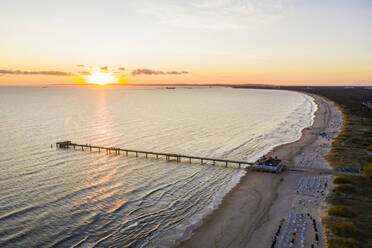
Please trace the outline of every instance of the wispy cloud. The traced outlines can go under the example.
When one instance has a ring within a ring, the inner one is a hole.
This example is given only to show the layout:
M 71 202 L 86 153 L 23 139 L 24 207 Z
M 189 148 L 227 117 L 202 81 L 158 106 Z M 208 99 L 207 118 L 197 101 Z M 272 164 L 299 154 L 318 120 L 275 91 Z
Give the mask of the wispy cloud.
M 188 74 L 188 72 L 184 71 L 172 71 L 166 72 L 157 70 L 145 69 L 136 69 L 132 71 L 132 75 L 134 76 L 139 75 L 167 75 L 165 74 L 173 75 L 177 75 Z
M 134 76 L 143 74 L 144 75 L 161 75 L 166 74 L 162 71 L 159 71 L 147 69 L 136 69 L 132 71 L 132 75 Z
M 160 22 L 186 28 L 213 29 L 241 29 L 254 28 L 260 24 L 273 21 L 281 17 L 290 9 L 294 6 L 295 0 L 193 0 L 178 2 L 166 0 L 152 2 L 144 0 L 139 0 L 140 9 L 144 14 L 152 16 Z
M 73 74 L 69 72 L 55 71 L 30 71 L 12 70 L 1 70 L 0 68 L 0 74 L 4 74 L 19 75 L 45 75 L 62 76 L 70 76 Z
M 188 74 L 188 72 L 184 71 L 178 72 L 180 71 L 170 71 L 168 72 L 167 73 L 167 74 L 176 75 Z
M 78 74 L 84 76 L 91 76 L 92 75 L 91 72 L 87 71 L 79 71 Z

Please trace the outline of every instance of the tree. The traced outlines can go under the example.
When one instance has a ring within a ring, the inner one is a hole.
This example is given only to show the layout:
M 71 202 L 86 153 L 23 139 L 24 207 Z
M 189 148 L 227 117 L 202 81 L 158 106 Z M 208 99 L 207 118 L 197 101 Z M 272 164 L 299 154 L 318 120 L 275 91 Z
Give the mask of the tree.
M 372 145 L 369 145 L 367 149 L 368 151 L 372 151 Z
M 363 168 L 363 176 L 368 179 L 371 183 L 372 181 L 372 163 L 364 167 Z

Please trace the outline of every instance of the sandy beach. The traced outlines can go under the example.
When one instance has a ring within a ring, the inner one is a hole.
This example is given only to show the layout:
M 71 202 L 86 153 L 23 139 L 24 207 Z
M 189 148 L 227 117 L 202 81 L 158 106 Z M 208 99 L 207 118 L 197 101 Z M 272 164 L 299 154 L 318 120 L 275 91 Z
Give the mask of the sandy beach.
M 292 242 L 295 247 L 312 247 L 324 247 L 325 242 L 320 220 L 324 202 L 327 192 L 329 176 L 322 176 L 308 175 L 304 173 L 284 172 L 279 175 L 275 174 L 258 172 L 248 172 L 234 189 L 226 195 L 218 209 L 204 219 L 202 225 L 195 230 L 189 239 L 181 243 L 177 247 L 278 247 L 279 244 L 289 248 Z M 342 114 L 334 104 L 316 95 L 312 95 L 318 107 L 312 126 L 304 129 L 302 137 L 294 142 L 276 147 L 269 155 L 281 158 L 287 166 L 308 166 L 320 168 L 328 168 L 328 163 L 322 158 L 330 150 L 332 138 L 338 135 L 342 122 Z

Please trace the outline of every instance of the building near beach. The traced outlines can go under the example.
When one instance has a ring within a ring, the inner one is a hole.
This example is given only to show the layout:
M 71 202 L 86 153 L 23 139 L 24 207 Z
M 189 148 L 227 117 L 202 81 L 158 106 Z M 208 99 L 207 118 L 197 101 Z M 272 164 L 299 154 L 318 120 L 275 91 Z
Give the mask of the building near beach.
M 284 165 L 282 161 L 276 157 L 275 158 L 263 156 L 254 163 L 253 168 L 254 169 L 261 171 L 270 172 L 280 173 L 283 169 Z

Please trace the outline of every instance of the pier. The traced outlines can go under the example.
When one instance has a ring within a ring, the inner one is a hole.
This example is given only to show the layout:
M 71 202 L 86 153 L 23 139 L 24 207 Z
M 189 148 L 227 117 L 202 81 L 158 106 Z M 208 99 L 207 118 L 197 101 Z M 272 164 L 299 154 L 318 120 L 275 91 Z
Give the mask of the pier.
M 128 149 L 113 147 L 95 146 L 88 144 L 77 144 L 70 141 L 65 141 L 61 142 L 56 142 L 56 149 L 67 149 L 71 148 L 75 150 L 87 151 L 92 152 L 92 151 L 105 152 L 109 154 L 131 156 L 140 157 L 148 159 L 152 158 L 155 159 L 164 159 L 167 161 L 173 161 L 186 163 L 186 162 L 190 164 L 194 163 L 198 163 L 202 165 L 208 163 L 216 166 L 216 165 L 228 167 L 228 166 L 236 168 L 243 168 L 247 170 L 266 171 L 258 168 L 255 168 L 254 163 L 243 161 L 239 161 L 205 157 L 193 156 L 169 153 L 163 153 L 159 152 L 147 151 Z M 361 176 L 361 173 L 350 172 L 321 168 L 297 167 L 291 167 L 283 165 L 283 170 L 291 172 L 305 173 L 309 174 L 332 175 L 338 175 Z
M 241 168 L 249 169 L 253 164 L 253 163 L 242 161 L 229 160 L 213 158 L 193 156 L 177 154 L 170 153 L 166 153 L 128 149 L 113 147 L 95 146 L 88 144 L 77 144 L 70 141 L 65 141 L 56 143 L 56 148 L 61 149 L 67 149 L 71 148 L 75 150 L 87 151 L 92 152 L 92 151 L 105 152 L 109 154 L 130 156 L 131 155 L 136 157 L 140 156 L 146 158 L 165 159 L 166 161 L 187 162 L 190 164 L 193 163 L 197 163 L 204 164 L 208 162 L 213 165 L 222 165 L 226 167 L 230 166 L 234 167 Z

